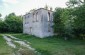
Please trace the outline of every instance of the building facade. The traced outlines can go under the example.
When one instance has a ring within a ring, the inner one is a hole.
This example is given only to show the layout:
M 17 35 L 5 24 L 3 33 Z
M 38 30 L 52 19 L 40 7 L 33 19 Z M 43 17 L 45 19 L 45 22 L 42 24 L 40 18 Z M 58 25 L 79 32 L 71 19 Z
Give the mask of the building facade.
M 43 38 L 46 37 L 54 35 L 53 34 L 53 12 L 50 10 L 45 9 L 43 8 L 39 8 L 41 9 L 33 10 L 23 16 L 23 32 L 24 34 L 28 34 L 35 35 L 37 37 Z

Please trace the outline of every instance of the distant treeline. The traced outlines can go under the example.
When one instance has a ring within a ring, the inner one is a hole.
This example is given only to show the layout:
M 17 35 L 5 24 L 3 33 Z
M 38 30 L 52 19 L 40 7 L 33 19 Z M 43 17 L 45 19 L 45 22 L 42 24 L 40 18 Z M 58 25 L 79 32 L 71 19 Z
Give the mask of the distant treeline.
M 21 33 L 23 28 L 22 24 L 23 26 L 22 21 L 22 17 L 21 16 L 17 16 L 13 13 L 12 13 L 8 15 L 4 18 L 4 19 L 3 21 L 0 17 L 0 33 L 6 33 L 10 32 L 17 33 Z M 1 16 L 1 15 L 0 14 L 0 16 Z

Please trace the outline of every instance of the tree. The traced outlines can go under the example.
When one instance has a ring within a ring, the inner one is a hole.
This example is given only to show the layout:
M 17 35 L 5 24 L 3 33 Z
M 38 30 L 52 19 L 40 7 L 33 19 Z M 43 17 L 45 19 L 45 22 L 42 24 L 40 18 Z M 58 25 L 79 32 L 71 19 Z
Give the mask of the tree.
M 0 33 L 7 32 L 8 32 L 8 30 L 7 26 L 4 21 L 3 22 L 0 18 Z
M 57 33 L 58 35 L 62 35 L 63 31 L 63 24 L 61 18 L 61 14 L 63 11 L 63 9 L 61 8 L 56 8 L 54 12 L 54 33 Z
M 73 12 L 71 13 L 72 17 L 74 17 L 74 19 L 73 19 L 74 22 L 73 22 L 73 27 L 75 28 L 73 30 L 74 30 L 74 34 L 77 36 L 77 38 L 83 38 L 84 39 L 85 38 L 85 17 L 84 17 L 85 16 L 85 0 L 75 0 L 75 1 L 74 0 L 69 0 L 68 8 L 69 6 L 71 6 L 70 4 L 74 5 L 70 9 L 72 8 L 73 10 L 72 10 Z M 77 5 L 77 6 L 74 6 Z M 75 2 L 76 1 L 76 3 Z M 73 8 L 72 8 L 73 7 Z
M 66 2 L 66 5 L 71 8 L 77 7 L 83 4 L 85 4 L 85 0 L 68 0 L 70 1 Z
M 62 23 L 64 24 L 63 31 L 64 29 L 63 37 L 64 35 L 65 39 L 72 37 L 73 37 L 73 16 L 71 15 L 72 9 L 65 8 L 62 13 L 61 16 Z
M 75 34 L 81 38 L 83 38 L 84 40 L 85 36 L 80 37 L 82 36 L 80 35 L 85 35 L 85 5 L 82 5 L 82 6 L 75 8 L 74 13 L 73 11 L 73 16 L 77 17 L 74 19 L 74 26 Z
M 73 31 L 73 27 L 72 25 L 73 21 L 73 18 L 71 14 L 72 10 L 73 9 L 61 8 L 57 8 L 56 10 L 55 8 L 54 17 L 54 32 L 58 34 L 60 36 L 65 37 L 65 41 L 67 38 L 74 36 L 72 35 Z
M 5 22 L 8 27 L 9 32 L 22 32 L 22 28 L 23 28 L 22 24 L 22 20 L 21 16 L 17 16 L 13 13 L 9 14 L 9 15 L 5 17 Z
M 74 7 L 80 3 L 76 0 L 70 0 L 65 4 L 69 7 Z

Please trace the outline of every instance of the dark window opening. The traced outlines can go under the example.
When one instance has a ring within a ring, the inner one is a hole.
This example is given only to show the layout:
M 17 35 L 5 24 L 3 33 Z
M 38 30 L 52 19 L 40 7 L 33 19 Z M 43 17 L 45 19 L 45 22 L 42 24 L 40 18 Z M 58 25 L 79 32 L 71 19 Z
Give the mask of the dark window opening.
M 50 12 L 48 12 L 48 21 L 50 21 Z
M 35 14 L 33 12 L 33 24 L 35 21 Z
M 51 32 L 50 28 L 50 24 L 48 24 L 48 32 Z
M 38 11 L 36 14 L 36 22 L 38 22 Z

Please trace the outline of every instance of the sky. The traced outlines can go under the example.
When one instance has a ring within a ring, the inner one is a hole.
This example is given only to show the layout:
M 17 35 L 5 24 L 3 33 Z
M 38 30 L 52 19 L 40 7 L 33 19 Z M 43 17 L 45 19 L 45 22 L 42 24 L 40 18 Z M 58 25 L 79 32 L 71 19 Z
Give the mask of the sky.
M 65 3 L 69 0 L 0 0 L 0 12 L 2 15 L 2 17 L 4 17 L 10 13 L 14 13 L 13 12 L 17 15 L 23 15 L 33 9 L 43 8 L 47 5 L 50 9 L 51 6 L 53 9 L 53 10 L 57 7 L 66 7 Z

